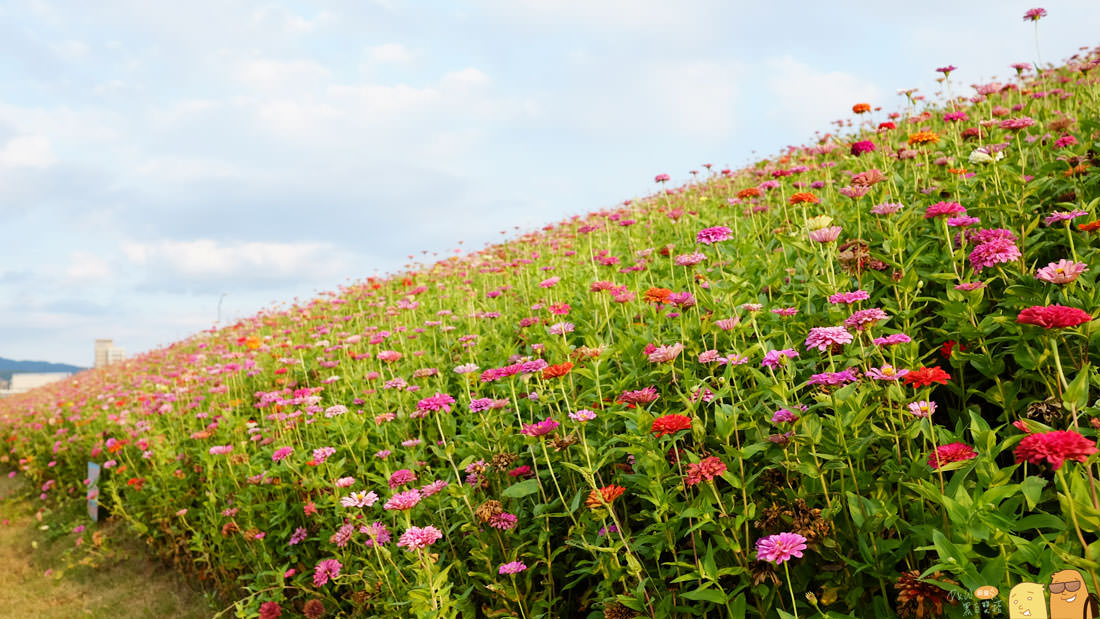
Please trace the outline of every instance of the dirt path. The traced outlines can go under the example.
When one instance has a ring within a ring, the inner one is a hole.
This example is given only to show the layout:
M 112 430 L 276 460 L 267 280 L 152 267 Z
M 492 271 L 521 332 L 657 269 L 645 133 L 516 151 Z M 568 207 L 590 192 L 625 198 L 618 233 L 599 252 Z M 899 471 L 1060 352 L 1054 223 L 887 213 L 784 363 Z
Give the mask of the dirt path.
M 26 501 L 11 497 L 16 485 L 4 476 L 0 478 L 0 617 L 67 619 L 79 617 L 128 618 L 166 617 L 188 619 L 208 618 L 214 615 L 202 593 L 194 590 L 176 574 L 141 557 L 136 550 L 121 551 L 109 535 L 103 548 L 108 551 L 98 566 L 69 565 L 82 555 L 66 556 L 78 536 L 69 532 L 49 541 L 49 534 L 35 518 L 32 505 Z M 94 558 L 105 553 L 92 553 Z

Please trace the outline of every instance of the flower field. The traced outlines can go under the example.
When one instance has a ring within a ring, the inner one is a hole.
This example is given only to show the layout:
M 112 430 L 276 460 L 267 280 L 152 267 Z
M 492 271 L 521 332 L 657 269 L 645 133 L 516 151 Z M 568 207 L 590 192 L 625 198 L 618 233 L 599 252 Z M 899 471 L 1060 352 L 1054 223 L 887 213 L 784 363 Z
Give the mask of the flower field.
M 1091 591 L 1100 592 L 1100 504 L 1096 437 L 1100 431 L 1100 330 L 1093 329 L 1100 267 L 1100 47 L 1040 73 L 1021 63 L 1007 82 L 962 86 L 942 67 L 948 103 L 931 105 L 909 90 L 898 113 L 857 101 L 841 132 L 737 171 L 705 165 L 679 188 L 659 174 L 654 195 L 558 223 L 480 251 L 352 285 L 289 308 L 278 309 L 0 403 L 0 467 L 33 483 L 46 507 L 83 504 L 88 461 L 104 466 L 99 499 L 139 537 L 222 595 L 237 616 L 564 617 L 818 616 L 903 617 L 963 616 L 977 586 L 995 586 L 1004 605 L 1014 584 L 1077 568 Z

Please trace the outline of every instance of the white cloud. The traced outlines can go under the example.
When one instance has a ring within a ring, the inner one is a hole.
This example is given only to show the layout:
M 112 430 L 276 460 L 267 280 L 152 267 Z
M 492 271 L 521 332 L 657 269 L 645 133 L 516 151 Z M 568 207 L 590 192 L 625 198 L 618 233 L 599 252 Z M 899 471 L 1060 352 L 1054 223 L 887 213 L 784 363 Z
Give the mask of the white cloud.
M 388 43 L 386 44 L 370 47 L 366 51 L 366 56 L 369 62 L 385 65 L 407 65 L 412 63 L 418 56 L 405 46 L 399 43 Z
M 8 141 L 0 152 L 0 165 L 13 166 L 21 166 L 39 168 L 47 167 L 53 164 L 56 160 L 51 147 L 51 142 L 47 137 L 39 135 L 16 136 Z
M 265 58 L 252 58 L 238 61 L 234 71 L 235 79 L 247 87 L 266 90 L 275 89 L 300 89 L 326 81 L 331 75 L 329 69 L 316 62 L 308 60 L 298 60 L 282 61 Z
M 873 105 L 890 105 L 894 98 L 886 101 L 878 87 L 854 74 L 841 71 L 821 71 L 788 55 L 766 61 L 767 73 L 766 85 L 776 103 L 772 113 L 789 126 L 805 133 L 807 138 L 815 130 L 827 130 L 830 121 L 851 116 L 851 105 L 860 102 L 869 102 Z
M 78 251 L 70 253 L 69 264 L 66 270 L 66 275 L 76 282 L 84 282 L 107 279 L 112 275 L 112 271 L 107 260 L 90 252 Z
M 239 277 L 270 281 L 313 276 L 320 272 L 339 273 L 345 268 L 345 259 L 336 252 L 331 244 L 310 242 L 289 243 L 257 242 L 223 243 L 208 238 L 187 241 L 165 240 L 149 243 L 123 243 L 122 250 L 132 263 L 159 271 L 157 275 L 174 276 L 196 281 L 233 279 Z
M 451 88 L 453 87 L 462 88 L 485 85 L 489 83 L 489 77 L 481 71 L 471 67 L 448 73 L 443 78 L 441 83 L 444 88 Z
M 76 40 L 68 40 L 51 44 L 50 47 L 57 56 L 63 60 L 70 61 L 74 61 L 84 58 L 89 53 L 89 47 L 83 42 Z

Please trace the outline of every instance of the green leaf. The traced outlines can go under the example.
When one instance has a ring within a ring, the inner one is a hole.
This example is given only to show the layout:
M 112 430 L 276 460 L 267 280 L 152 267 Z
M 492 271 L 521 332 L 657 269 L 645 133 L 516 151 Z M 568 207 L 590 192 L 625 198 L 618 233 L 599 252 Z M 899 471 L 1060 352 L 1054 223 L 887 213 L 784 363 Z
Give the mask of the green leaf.
M 1068 408 L 1075 411 L 1085 408 L 1088 404 L 1089 388 L 1089 378 L 1091 373 L 1089 364 L 1085 364 L 1074 379 L 1069 385 L 1063 396 L 1063 404 Z
M 1035 476 L 1028 476 L 1021 485 L 1021 489 L 1027 501 L 1029 509 L 1034 509 L 1039 502 L 1042 490 L 1046 487 L 1047 482 L 1044 478 Z
M 529 479 L 510 486 L 503 491 L 501 495 L 512 498 L 521 498 L 536 493 L 539 488 L 539 483 L 537 479 Z
M 695 601 L 705 601 L 717 604 L 725 604 L 727 597 L 723 592 L 717 589 L 707 588 L 704 586 L 692 591 L 681 594 L 682 598 Z

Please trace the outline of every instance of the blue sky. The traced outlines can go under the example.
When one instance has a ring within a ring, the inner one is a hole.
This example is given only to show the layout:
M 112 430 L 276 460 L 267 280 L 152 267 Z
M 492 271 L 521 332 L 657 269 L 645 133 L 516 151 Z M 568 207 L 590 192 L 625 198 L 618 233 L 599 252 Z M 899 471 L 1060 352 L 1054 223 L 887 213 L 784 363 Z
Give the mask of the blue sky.
M 1010 77 L 1012 62 L 1036 62 L 1033 26 L 1020 18 L 1034 4 L 1017 2 L 825 3 L 659 2 L 655 0 L 489 0 L 457 1 L 349 0 L 328 2 L 7 0 L 0 10 L 0 356 L 90 365 L 94 338 L 110 337 L 133 353 L 166 344 L 213 325 L 223 292 L 223 322 L 371 275 L 399 270 L 410 255 L 427 258 L 498 241 L 502 230 L 526 229 L 651 192 L 653 175 L 667 171 L 679 183 L 703 163 L 736 167 L 827 130 L 858 101 L 901 110 L 897 89 L 917 87 L 931 99 L 937 91 L 935 67 L 954 63 L 954 91 L 970 93 L 969 84 Z M 1043 62 L 1059 61 L 1095 40 L 1100 3 L 1068 0 L 1045 5 L 1050 15 L 1038 24 Z

